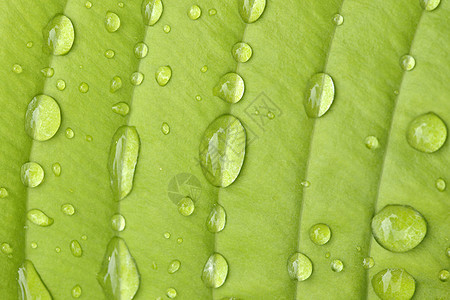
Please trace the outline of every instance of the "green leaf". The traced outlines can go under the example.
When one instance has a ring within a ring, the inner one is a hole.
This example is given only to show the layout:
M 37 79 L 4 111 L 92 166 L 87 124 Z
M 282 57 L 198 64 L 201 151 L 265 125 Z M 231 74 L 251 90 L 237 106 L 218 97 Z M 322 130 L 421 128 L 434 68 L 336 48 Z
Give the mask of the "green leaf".
M 138 272 L 120 269 L 135 285 L 137 273 L 141 281 L 135 299 L 165 298 L 169 288 L 176 289 L 177 299 L 218 299 L 234 297 L 241 299 L 378 299 L 370 283 L 375 275 L 386 269 L 404 270 L 415 279 L 415 299 L 446 299 L 450 283 L 439 280 L 439 272 L 447 268 L 450 230 L 449 189 L 435 187 L 437 178 L 450 182 L 450 141 L 433 153 L 420 152 L 409 145 L 405 134 L 416 117 L 432 112 L 450 126 L 450 112 L 449 1 L 442 0 L 437 9 L 426 11 L 434 1 L 405 0 L 251 1 L 245 5 L 258 8 L 244 12 L 245 23 L 239 13 L 246 1 L 234 0 L 162 1 L 147 1 L 154 9 L 144 20 L 141 1 L 120 1 L 79 0 L 4 1 L 0 15 L 0 108 L 0 189 L 1 223 L 0 283 L 1 299 L 18 299 L 18 268 L 31 261 L 37 273 L 33 291 L 48 291 L 54 299 L 71 299 L 73 287 L 81 286 L 81 299 L 106 299 L 98 278 L 109 242 L 118 235 L 134 259 Z M 246 136 L 245 160 L 237 179 L 227 188 L 216 188 L 204 177 L 199 160 L 199 146 L 209 125 L 223 114 L 232 114 L 244 125 Z M 409 205 L 419 212 L 427 221 L 427 234 L 417 247 L 404 253 L 389 252 L 374 240 L 371 230 L 372 217 L 388 204 Z M 131 191 L 121 202 L 111 188 L 108 160 L 114 133 L 122 126 L 134 126 L 139 134 L 140 148 Z M 25 130 L 26 110 L 33 97 L 44 94 L 58 101 L 62 122 L 56 134 L 47 141 L 32 140 Z M 334 84 L 334 101 L 320 118 L 308 118 L 304 103 L 310 88 L 310 79 L 317 73 L 330 74 Z M 42 30 L 60 13 L 71 19 L 76 37 L 65 55 L 51 55 Z M 213 89 L 227 73 L 237 73 L 246 85 L 240 102 L 230 104 L 213 94 Z M 288 272 L 288 259 L 298 251 L 312 261 L 312 275 L 304 281 L 293 281 Z M 228 265 L 226 277 L 221 270 L 217 279 L 212 271 L 207 279 L 220 287 L 211 290 L 202 280 L 205 264 L 214 252 L 222 255 Z M 20 167 L 27 162 L 36 162 L 45 170 L 44 182 L 33 188 L 23 186 Z M 207 229 L 207 220 L 216 202 L 226 211 L 226 224 L 220 232 L 212 233 Z M 309 229 L 320 222 L 331 227 L 331 239 L 322 246 L 311 242 Z M 246 42 L 253 52 L 248 62 L 235 62 L 232 51 L 235 43 Z M 42 212 L 54 222 L 43 228 L 27 220 L 27 212 L 34 209 Z M 177 203 L 187 196 L 195 203 L 195 211 L 187 217 L 179 213 Z M 108 11 L 120 17 L 120 27 L 109 33 L 104 22 Z M 155 77 L 159 67 L 170 67 L 172 77 L 161 87 Z M 110 222 L 119 212 L 126 220 L 124 231 L 114 231 Z M 140 60 L 135 55 L 135 45 L 141 41 L 148 45 L 148 55 Z M 112 107 L 124 101 L 131 109 L 125 116 L 113 112 Z M 407 72 L 402 67 L 406 53 L 415 58 L 415 67 Z M 199 19 L 191 19 L 187 14 L 194 4 L 203 9 Z M 145 75 L 141 85 L 132 84 L 130 79 L 136 71 Z M 332 272 L 331 261 L 342 260 L 344 267 L 341 272 Z M 173 260 L 180 260 L 180 269 L 173 273 L 167 271 Z M 374 268 L 363 268 L 363 258 L 374 257 Z M 123 295 L 134 295 L 135 288 L 122 286 Z M 54 75 L 46 78 L 40 70 L 54 68 Z M 72 241 L 78 241 L 77 256 L 71 254 Z M 75 212 L 66 214 L 68 204 L 73 205 Z M 122 86 L 110 84 L 120 78 Z

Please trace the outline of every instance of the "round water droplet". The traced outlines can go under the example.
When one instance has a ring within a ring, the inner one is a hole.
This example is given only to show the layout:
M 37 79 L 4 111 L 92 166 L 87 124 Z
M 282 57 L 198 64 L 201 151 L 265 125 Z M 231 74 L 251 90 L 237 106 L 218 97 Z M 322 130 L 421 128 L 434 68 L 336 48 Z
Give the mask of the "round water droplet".
M 109 59 L 111 59 L 115 56 L 115 52 L 113 50 L 109 49 L 105 51 L 105 57 Z
M 60 253 L 61 252 L 61 248 L 60 247 L 56 247 L 55 250 L 56 253 Z
M 202 99 L 203 98 L 199 95 L 196 95 L 195 98 L 197 101 L 201 101 Z
M 362 263 L 364 268 L 367 269 L 368 269 L 372 268 L 375 264 L 375 262 L 373 258 L 371 257 L 367 257 L 365 258 L 364 258 Z
M 216 15 L 217 14 L 217 10 L 215 9 L 210 9 L 209 11 L 209 15 L 212 16 Z
M 213 95 L 217 96 L 222 99 L 230 103 L 236 103 L 240 101 L 244 95 L 245 87 L 244 81 L 241 76 L 235 73 L 228 73 L 221 77 L 219 81 L 213 89 Z
M 200 7 L 198 5 L 194 5 L 190 7 L 187 14 L 188 14 L 189 18 L 193 20 L 198 20 L 196 19 L 200 18 L 202 12 Z
M 164 135 L 168 135 L 170 132 L 170 126 L 165 122 L 163 122 L 161 126 L 161 131 Z
M 414 294 L 415 290 L 415 280 L 409 273 L 402 269 L 385 269 L 374 275 L 371 281 L 374 291 L 380 299 L 385 300 L 397 299 L 400 300 L 408 300 L 412 298 Z
M 252 49 L 249 44 L 242 42 L 240 42 L 235 44 L 232 48 L 232 55 L 234 59 L 238 62 L 244 63 L 248 61 L 252 56 Z
M 172 274 L 178 271 L 181 265 L 181 262 L 178 260 L 174 260 L 171 262 L 170 263 L 168 267 L 168 273 L 171 274 Z
M 72 139 L 73 138 L 75 134 L 73 130 L 69 127 L 69 128 L 66 129 L 65 134 L 68 139 Z
M 88 142 L 92 142 L 93 141 L 93 137 L 89 135 L 86 135 L 86 141 Z
M 86 235 L 82 235 L 81 238 L 83 240 L 87 240 L 87 236 Z
M 12 68 L 12 71 L 17 74 L 19 74 L 23 72 L 23 70 L 22 66 L 18 64 L 14 64 Z
M 238 0 L 238 6 L 240 15 L 244 22 L 248 23 L 252 23 L 259 19 L 263 13 L 265 9 L 266 4 L 266 0 Z
M 298 252 L 299 253 L 295 253 L 288 259 L 287 264 L 287 270 L 290 278 L 294 280 L 301 281 L 308 279 L 311 275 L 313 271 L 313 266 L 311 261 L 307 256 L 303 254 Z
M 74 42 L 75 34 L 73 25 L 71 21 L 66 15 L 58 14 L 47 24 L 43 31 L 44 43 L 47 47 L 51 54 L 56 55 L 64 55 L 68 53 L 71 49 Z
M 24 164 L 23 164 L 21 168 L 21 179 L 23 184 L 27 187 L 33 188 L 36 187 L 41 184 L 44 178 L 44 171 L 42 167 L 37 163 L 35 162 L 28 162 Z
M 275 118 L 275 114 L 273 112 L 269 111 L 267 114 L 267 118 L 270 120 L 274 119 Z
M 400 64 L 403 69 L 403 70 L 408 71 L 412 70 L 415 66 L 416 63 L 414 57 L 413 57 L 410 55 L 403 55 L 400 60 Z
M 80 297 L 82 293 L 82 289 L 80 285 L 76 285 L 72 288 L 71 293 L 73 298 L 78 298 Z
M 445 191 L 446 187 L 446 183 L 444 179 L 440 178 L 438 178 L 435 183 L 436 188 L 441 192 Z
M 228 268 L 229 270 L 228 264 L 226 260 L 222 255 L 218 253 L 213 253 L 208 259 L 203 269 L 202 275 L 202 279 L 204 283 L 207 287 L 214 288 L 218 288 L 224 284 L 228 274 Z
M 301 183 L 302 186 L 306 188 L 310 187 L 311 183 L 307 180 L 303 180 Z
M 35 224 L 40 226 L 45 227 L 52 225 L 54 222 L 53 218 L 50 217 L 45 214 L 45 213 L 38 209 L 32 209 L 27 212 L 27 217 L 29 221 Z
M 323 245 L 327 243 L 330 240 L 331 236 L 331 231 L 329 226 L 325 224 L 321 223 L 312 226 L 309 233 L 311 241 L 317 245 Z
M 66 82 L 64 80 L 60 79 L 58 79 L 56 83 L 56 86 L 59 91 L 63 91 L 66 87 Z
M 76 240 L 72 240 L 70 244 L 70 249 L 73 256 L 77 257 L 81 257 L 83 252 L 80 243 Z
M 124 7 L 124 3 L 123 2 L 119 2 L 118 5 L 121 9 L 122 8 Z
M 127 103 L 123 102 L 121 102 L 114 104 L 112 107 L 113 112 L 122 116 L 124 116 L 128 115 L 129 111 L 129 107 Z
M 226 224 L 226 212 L 224 208 L 219 204 L 215 203 L 212 208 L 206 222 L 206 226 L 209 232 L 215 233 L 219 232 L 223 230 Z
M 428 11 L 432 11 L 436 9 L 439 5 L 441 1 L 442 0 L 419 0 L 421 6 L 424 10 Z
M 443 281 L 444 282 L 448 281 L 448 280 L 450 277 L 450 273 L 449 271 L 444 269 L 439 272 L 439 280 Z
M 25 130 L 30 137 L 38 141 L 46 141 L 53 137 L 59 129 L 61 122 L 61 114 L 59 105 L 52 97 L 45 95 L 37 95 L 32 99 L 28 105 L 25 117 Z
M 135 86 L 137 86 L 141 85 L 144 79 L 144 77 L 143 73 L 139 72 L 135 72 L 131 75 L 130 80 L 131 84 Z
M 109 10 L 106 14 L 105 19 L 105 26 L 108 32 L 112 33 L 117 31 L 119 28 L 121 23 L 120 19 L 118 15 L 110 11 Z
M 79 85 L 79 91 L 82 93 L 87 93 L 89 90 L 89 85 L 87 83 L 83 82 Z
M 163 28 L 163 29 L 165 33 L 169 33 L 171 30 L 171 29 L 170 25 L 165 25 Z
M 113 230 L 120 232 L 124 230 L 126 226 L 126 221 L 124 217 L 120 214 L 116 214 L 112 216 L 111 221 L 111 226 Z
M 441 118 L 437 115 L 431 112 L 417 117 L 410 123 L 406 134 L 407 140 L 410 146 L 419 151 L 428 153 L 432 153 L 440 149 L 444 144 L 447 138 L 447 129 L 445 124 Z
M 203 73 L 207 72 L 208 68 L 205 64 L 204 66 L 199 70 Z
M 148 46 L 143 42 L 139 42 L 135 45 L 134 49 L 135 57 L 139 59 L 145 58 L 147 56 L 148 52 Z
M 35 44 L 31 41 L 30 41 L 26 44 L 27 48 L 29 48 L 33 47 L 33 44 Z
M 344 266 L 343 262 L 341 260 L 337 259 L 336 259 L 331 262 L 331 267 L 332 271 L 337 272 L 341 272 L 343 270 Z
M 41 70 L 41 74 L 42 73 L 44 77 L 50 78 L 53 77 L 54 73 L 54 69 L 53 68 L 47 67 L 48 68 L 44 68 Z
M 160 86 L 164 86 L 168 83 L 171 78 L 172 74 L 172 70 L 171 70 L 170 66 L 162 66 L 158 68 L 155 74 L 155 77 L 157 82 Z
M 0 198 L 2 199 L 8 197 L 9 194 L 6 188 L 2 187 L 1 189 L 0 187 Z
M 325 256 L 326 258 L 330 258 L 331 255 L 330 252 L 326 252 Z
M 381 246 L 388 250 L 395 252 L 404 252 L 415 248 L 424 238 L 427 232 L 427 224 L 424 218 L 420 213 L 410 206 L 396 205 L 387 205 L 372 218 L 372 232 L 375 239 Z
M 177 243 L 180 244 L 183 242 L 183 237 L 182 239 L 181 237 L 177 239 Z
M 2 243 L 1 245 L 1 249 L 2 253 L 6 254 L 7 255 L 12 254 L 13 252 L 13 248 L 9 245 L 11 244 L 6 243 Z
M 182 199 L 181 199 L 178 204 L 178 210 L 181 215 L 185 216 L 189 216 L 194 212 L 195 206 L 194 202 L 193 201 L 190 197 L 186 197 Z
M 110 83 L 110 92 L 113 93 L 114 93 L 121 88 L 122 88 L 122 79 L 118 76 L 114 76 Z
M 176 298 L 177 294 L 177 293 L 176 289 L 172 288 L 168 288 L 166 292 L 167 297 L 171 299 Z
M 164 238 L 169 239 L 171 236 L 172 235 L 168 232 L 165 232 L 164 234 Z
M 160 18 L 163 11 L 163 5 L 161 0 L 143 0 L 141 7 L 141 11 L 143 16 L 144 24 L 151 26 L 155 24 Z
M 38 244 L 35 242 L 31 242 L 30 246 L 31 246 L 32 249 L 37 249 L 38 248 Z
M 69 216 L 70 216 L 74 215 L 75 211 L 75 209 L 73 205 L 69 203 L 68 203 L 61 205 L 61 211 L 65 214 Z
M 369 136 L 365 138 L 365 145 L 368 149 L 373 150 L 379 148 L 379 142 L 377 137 L 373 136 Z
M 311 77 L 308 88 L 307 96 L 304 103 L 305 110 L 308 117 L 313 118 L 317 118 L 322 116 L 328 111 L 334 100 L 335 93 L 335 89 L 333 80 L 331 76 L 325 73 L 317 73 Z
M 92 3 L 90 1 L 86 1 L 85 3 L 85 7 L 89 9 L 92 7 Z
M 333 17 L 333 22 L 338 26 L 342 25 L 344 21 L 344 19 L 342 15 L 338 13 L 339 14 L 335 14 Z

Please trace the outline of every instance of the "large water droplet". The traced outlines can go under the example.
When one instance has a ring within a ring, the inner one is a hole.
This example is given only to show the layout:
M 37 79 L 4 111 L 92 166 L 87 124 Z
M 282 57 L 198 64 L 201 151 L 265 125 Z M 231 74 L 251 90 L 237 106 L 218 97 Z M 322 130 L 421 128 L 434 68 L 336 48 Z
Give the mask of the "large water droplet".
M 412 298 L 414 294 L 415 290 L 415 281 L 413 277 L 407 272 L 403 269 L 385 269 L 374 275 L 371 281 L 374 291 L 380 299 L 385 300 L 390 300 L 394 299 L 399 300 L 408 300 Z
M 18 298 L 24 300 L 32 300 L 36 299 L 43 300 L 53 300 L 51 295 L 31 261 L 25 260 L 23 264 L 19 267 L 18 272 L 18 277 L 17 279 L 19 288 L 18 291 Z
M 312 226 L 309 233 L 311 241 L 314 243 L 318 245 L 323 245 L 325 244 L 330 240 L 331 236 L 331 231 L 329 226 L 325 224 L 320 223 Z
M 0 189 L 0 198 L 2 199 L 8 197 L 9 194 L 6 188 L 2 187 Z
M 248 23 L 252 23 L 259 19 L 262 14 L 263 14 L 265 7 L 266 4 L 266 0 L 238 0 L 238 2 L 239 12 L 244 22 Z
M 441 118 L 437 115 L 431 112 L 424 114 L 417 117 L 410 123 L 406 133 L 407 140 L 410 146 L 419 151 L 428 153 L 432 153 L 440 149 L 444 144 L 447 138 L 447 129 L 445 124 Z
M 108 167 L 110 175 L 111 186 L 116 200 L 122 200 L 131 192 L 133 185 L 134 175 L 139 153 L 140 143 L 140 139 L 136 128 L 131 126 L 121 126 L 116 132 L 113 137 L 109 156 Z
M 194 212 L 195 206 L 194 202 L 193 201 L 190 197 L 186 197 L 182 199 L 177 203 L 179 213 L 184 216 L 189 216 Z
M 435 183 L 436 188 L 441 192 L 445 191 L 446 187 L 446 183 L 444 179 L 440 178 L 438 178 Z
M 162 66 L 158 68 L 155 74 L 155 77 L 157 82 L 160 86 L 164 86 L 168 83 L 171 78 L 172 74 L 172 70 L 171 70 L 170 66 Z
M 240 101 L 244 95 L 245 87 L 244 81 L 241 76 L 235 73 L 228 73 L 221 77 L 219 81 L 213 89 L 213 94 L 230 103 L 236 103 Z
M 287 270 L 289 275 L 291 279 L 299 281 L 303 281 L 309 278 L 313 272 L 313 268 L 311 260 L 305 255 L 301 253 L 295 253 L 288 259 L 287 266 Z
M 124 217 L 120 214 L 116 214 L 111 217 L 111 226 L 113 230 L 120 232 L 124 230 L 126 225 L 126 221 Z
M 243 42 L 239 42 L 234 45 L 232 49 L 232 55 L 237 62 L 245 63 L 246 62 L 252 57 L 252 49 L 249 44 Z
M 400 58 L 400 64 L 403 69 L 403 70 L 408 71 L 412 70 L 415 66 L 416 63 L 414 57 L 410 55 L 405 55 Z
M 32 209 L 27 212 L 27 217 L 29 221 L 35 224 L 40 226 L 45 227 L 52 225 L 54 222 L 53 218 L 50 217 L 45 214 L 45 213 L 38 209 Z
M 113 93 L 114 93 L 121 88 L 122 88 L 122 79 L 118 76 L 114 76 L 110 83 L 110 92 Z
M 72 288 L 71 293 L 71 294 L 73 298 L 78 298 L 80 297 L 82 293 L 82 289 L 80 285 L 76 285 Z
M 450 277 L 450 272 L 447 270 L 444 269 L 439 272 L 439 280 L 443 281 L 444 282 L 448 281 L 448 280 Z
M 160 18 L 163 11 L 163 4 L 161 0 L 143 0 L 141 7 L 141 11 L 143 16 L 144 24 L 151 26 L 155 24 Z
M 194 5 L 190 7 L 187 14 L 188 14 L 189 18 L 193 20 L 198 20 L 196 19 L 200 18 L 200 17 L 202 13 L 201 9 L 198 5 Z
M 45 95 L 37 95 L 32 99 L 28 105 L 25 117 L 25 129 L 28 135 L 35 140 L 40 141 L 46 141 L 53 137 L 59 129 L 61 122 L 61 114 L 59 105 L 52 97 Z
M 81 247 L 80 243 L 76 240 L 72 240 L 70 244 L 70 249 L 73 256 L 77 257 L 81 257 L 83 253 L 82 247 Z
M 178 260 L 174 260 L 169 264 L 168 269 L 168 273 L 171 274 L 172 274 L 178 271 L 181 265 L 181 262 Z
M 61 205 L 61 211 L 66 215 L 70 216 L 74 215 L 75 211 L 75 209 L 73 205 L 69 203 L 68 203 Z
M 317 73 L 311 77 L 308 88 L 307 92 L 307 96 L 304 103 L 305 110 L 307 115 L 312 118 L 317 118 L 322 116 L 328 111 L 334 100 L 335 92 L 334 84 L 333 80 L 329 74 L 323 73 Z
M 137 86 L 141 85 L 144 79 L 144 74 L 140 72 L 135 72 L 131 75 L 130 80 L 131 84 L 135 86 Z
M 71 21 L 66 15 L 58 14 L 47 24 L 43 31 L 44 43 L 49 49 L 51 54 L 56 55 L 64 55 L 68 53 L 71 49 L 74 42 L 75 34 L 73 25 Z
M 342 261 L 338 259 L 336 259 L 331 262 L 331 267 L 332 271 L 336 272 L 340 272 L 344 269 L 344 265 Z
M 424 10 L 428 11 L 432 11 L 436 9 L 439 5 L 441 1 L 442 0 L 419 0 L 421 6 Z
M 228 264 L 226 260 L 222 255 L 218 253 L 213 253 L 208 259 L 203 269 L 202 275 L 202 279 L 204 283 L 207 287 L 213 288 L 217 288 L 223 285 L 227 277 L 228 273 Z
M 41 74 L 42 73 L 44 77 L 50 78 L 53 77 L 54 73 L 54 69 L 53 68 L 47 67 L 48 68 L 44 68 L 41 70 Z
M 127 103 L 123 102 L 121 102 L 114 104 L 112 107 L 113 112 L 122 116 L 124 116 L 128 115 L 129 111 L 129 106 Z
M 375 262 L 373 258 L 371 257 L 367 257 L 365 258 L 364 258 L 362 263 L 364 268 L 367 269 L 368 269 L 372 268 L 375 264 Z
M 148 46 L 143 42 L 139 42 L 135 45 L 134 49 L 135 57 L 139 59 L 145 58 L 147 56 L 148 52 Z
M 226 224 L 226 212 L 224 208 L 219 204 L 215 203 L 212 208 L 210 213 L 207 219 L 206 224 L 208 231 L 215 233 L 219 232 L 223 230 Z
M 33 188 L 36 187 L 41 184 L 44 178 L 44 171 L 42 167 L 37 163 L 33 162 L 28 162 L 24 164 L 23 164 L 21 168 L 21 179 L 23 184 L 27 187 Z
M 121 21 L 120 22 L 120 17 L 116 14 L 110 11 L 109 10 L 106 14 L 105 19 L 105 26 L 108 32 L 112 33 L 117 31 L 120 27 Z
M 136 263 L 123 239 L 118 237 L 113 237 L 109 243 L 107 248 L 100 272 L 97 274 L 97 278 L 105 293 L 108 299 L 115 299 L 119 300 L 124 299 L 133 299 L 139 288 L 140 282 L 140 277 Z
M 387 205 L 372 218 L 372 232 L 375 239 L 380 245 L 388 250 L 395 252 L 404 252 L 412 249 L 418 245 L 424 238 L 427 232 L 427 224 L 424 218 L 420 213 L 410 206 L 396 205 Z

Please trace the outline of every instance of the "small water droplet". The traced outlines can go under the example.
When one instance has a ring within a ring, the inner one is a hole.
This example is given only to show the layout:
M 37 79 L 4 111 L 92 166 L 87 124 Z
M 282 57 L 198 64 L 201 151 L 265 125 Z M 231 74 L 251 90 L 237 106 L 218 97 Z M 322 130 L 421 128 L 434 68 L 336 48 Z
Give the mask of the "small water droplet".
M 321 223 L 319 223 L 312 226 L 309 233 L 311 241 L 317 245 L 323 245 L 327 243 L 330 240 L 331 236 L 331 231 L 329 226 L 325 224 Z
M 27 187 L 33 188 L 36 187 L 41 184 L 44 178 L 44 171 L 42 167 L 37 163 L 35 162 L 28 162 L 24 164 L 23 164 L 21 168 L 21 179 L 23 184 Z
M 129 106 L 127 103 L 123 102 L 121 102 L 114 104 L 112 107 L 113 112 L 122 116 L 124 116 L 128 115 L 129 111 Z
M 29 48 L 33 47 L 33 44 L 35 44 L 31 41 L 30 41 L 26 44 L 27 48 Z
M 172 236 L 171 235 L 169 232 L 165 232 L 164 234 L 164 238 L 167 239 L 168 239 Z
M 83 240 L 87 240 L 87 236 L 86 235 L 82 235 L 81 238 Z
M 195 206 L 194 202 L 193 201 L 190 197 L 185 197 L 179 201 L 178 204 L 177 203 L 179 213 L 184 216 L 189 216 L 194 212 Z
M 122 88 L 122 79 L 118 76 L 114 76 L 112 80 L 110 82 L 110 91 L 111 93 L 115 93 L 118 90 Z
M 305 255 L 301 253 L 297 252 L 298 253 L 295 253 L 288 259 L 287 264 L 287 270 L 290 278 L 294 280 L 301 281 L 308 279 L 311 275 L 313 271 L 313 266 L 311 260 Z
M 56 253 L 60 253 L 61 252 L 61 248 L 60 247 L 56 247 L 55 250 Z
M 19 74 L 23 72 L 23 70 L 22 66 L 18 64 L 14 64 L 12 68 L 12 71 L 17 74 Z
M 221 254 L 217 253 L 213 253 L 208 259 L 203 269 L 202 276 L 202 280 L 207 287 L 213 288 L 217 288 L 221 286 L 225 283 L 228 273 L 228 268 L 229 270 L 228 264 L 225 258 Z
M 89 85 L 87 83 L 83 82 L 79 85 L 79 91 L 82 93 L 87 93 L 89 90 Z
M 57 14 L 46 26 L 43 31 L 44 43 L 47 47 L 51 54 L 56 55 L 64 55 L 68 53 L 71 49 L 73 45 L 75 36 L 74 28 L 71 20 L 66 16 L 61 14 Z
M 250 45 L 246 43 L 242 42 L 237 42 L 232 48 L 232 55 L 234 59 L 238 62 L 244 63 L 248 61 L 252 56 L 252 49 Z
M 44 68 L 41 70 L 41 74 L 42 73 L 44 77 L 50 78 L 53 77 L 54 73 L 54 69 L 53 68 L 47 67 L 48 68 Z
M 4 243 L 1 244 L 1 249 L 2 253 L 4 253 L 6 255 L 12 254 L 13 253 L 13 249 L 10 245 L 10 244 L 4 242 Z
M 201 101 L 202 99 L 203 98 L 199 95 L 196 95 L 195 98 L 197 101 Z
M 23 264 L 18 268 L 18 273 L 17 280 L 19 289 L 18 290 L 18 299 L 32 299 L 49 300 L 53 299 L 50 293 L 47 289 L 39 274 L 31 261 L 25 260 Z
M 337 272 L 341 272 L 343 270 L 344 266 L 342 261 L 338 259 L 336 259 L 331 262 L 331 267 L 332 271 Z
M 111 59 L 115 56 L 115 54 L 114 50 L 110 49 L 106 50 L 104 55 L 105 55 L 106 58 Z
M 86 135 L 86 141 L 88 142 L 92 142 L 93 141 L 93 137 L 89 135 Z
M 331 255 L 330 252 L 326 252 L 325 256 L 326 258 L 330 258 Z
M 308 92 L 304 104 L 305 110 L 308 117 L 313 118 L 317 118 L 322 116 L 328 111 L 332 104 L 334 100 L 335 93 L 335 89 L 333 80 L 329 74 L 323 73 L 317 73 L 311 77 L 308 88 Z
M 6 188 L 2 187 L 0 189 L 0 199 L 2 199 L 8 197 L 9 194 Z
M 122 8 L 124 7 L 124 3 L 123 2 L 119 2 L 118 5 L 121 9 Z
M 69 203 L 68 203 L 61 205 L 61 211 L 65 214 L 69 216 L 70 216 L 74 215 L 75 211 L 75 209 L 73 205 Z
M 171 70 L 170 66 L 162 66 L 158 68 L 155 74 L 155 77 L 157 82 L 160 86 L 164 86 L 168 83 L 171 78 L 172 74 L 172 70 Z
M 272 112 L 270 111 L 267 113 L 267 117 L 269 120 L 273 120 L 275 118 L 275 114 Z
M 400 64 L 403 69 L 403 70 L 408 71 L 412 70 L 415 66 L 416 63 L 414 57 L 413 57 L 410 55 L 403 55 L 400 60 Z
M 141 85 L 144 79 L 144 74 L 140 72 L 135 72 L 131 75 L 130 80 L 131 84 L 135 86 L 137 86 Z
M 182 239 L 181 237 L 177 239 L 177 243 L 179 244 L 183 243 L 183 237 Z
M 238 6 L 240 15 L 244 22 L 248 23 L 252 23 L 256 21 L 260 18 L 264 11 L 265 10 L 266 0 L 238 0 Z
M 111 226 L 113 230 L 120 232 L 124 230 L 126 225 L 126 221 L 124 217 L 120 214 L 116 214 L 112 216 L 111 221 Z
M 443 281 L 441 282 L 447 282 L 450 277 L 450 272 L 447 270 L 444 269 L 439 272 L 439 280 Z
M 73 138 L 75 134 L 73 130 L 69 127 L 69 128 L 66 129 L 65 134 L 68 139 L 72 139 Z
M 86 1 L 85 3 L 85 7 L 89 9 L 92 7 L 92 3 L 90 1 Z
M 228 73 L 221 77 L 219 81 L 213 89 L 213 94 L 221 99 L 230 103 L 236 103 L 240 101 L 244 95 L 245 87 L 244 81 L 241 76 L 235 73 Z
M 435 183 L 436 188 L 441 192 L 445 191 L 446 187 L 446 183 L 444 179 L 440 178 L 438 178 Z
M 31 242 L 30 246 L 31 246 L 32 249 L 37 249 L 38 248 L 38 244 L 35 242 Z
M 106 14 L 105 19 L 105 26 L 108 32 L 112 33 L 117 31 L 120 27 L 121 24 L 120 17 L 116 14 L 110 11 L 109 10 Z
M 399 95 L 399 91 L 398 90 L 394 90 L 394 94 L 397 95 Z
M 201 9 L 198 5 L 194 5 L 190 7 L 187 14 L 188 14 L 189 18 L 193 20 L 198 20 L 196 19 L 200 18 L 200 17 L 202 13 Z
M 52 97 L 45 95 L 37 95 L 32 99 L 28 105 L 25 117 L 25 130 L 30 137 L 38 141 L 45 141 L 51 139 L 57 132 L 61 123 L 61 113 L 59 105 Z
M 154 260 L 152 263 L 152 269 L 157 270 L 157 264 Z
M 375 239 L 381 246 L 388 250 L 395 252 L 404 252 L 415 248 L 424 238 L 427 232 L 427 224 L 424 218 L 420 213 L 410 206 L 396 205 L 387 205 L 372 218 L 372 232 Z
M 209 15 L 212 16 L 213 16 L 217 14 L 217 10 L 215 9 L 209 9 Z
M 73 298 L 78 298 L 80 297 L 82 293 L 82 289 L 80 285 L 76 285 L 72 288 L 71 293 L 71 294 Z
M 373 136 L 367 136 L 365 139 L 365 145 L 368 149 L 373 150 L 379 148 L 379 142 L 377 137 Z
M 148 47 L 144 42 L 140 42 L 136 44 L 134 48 L 135 57 L 139 59 L 145 58 L 147 56 L 148 52 Z
M 169 33 L 171 30 L 171 29 L 170 25 L 165 25 L 163 28 L 163 29 L 165 33 Z
M 300 184 L 305 188 L 306 188 L 310 187 L 311 183 L 307 180 L 303 180 Z
M 333 17 L 333 22 L 338 26 L 342 25 L 344 21 L 344 19 L 342 15 L 338 13 L 339 14 L 335 14 Z
M 406 134 L 407 140 L 410 146 L 419 151 L 428 153 L 432 153 L 440 149 L 444 144 L 447 138 L 447 128 L 445 124 L 441 118 L 437 115 L 431 112 L 424 114 L 417 117 L 410 123 Z
M 77 240 L 72 240 L 70 244 L 70 249 L 73 256 L 77 257 L 81 257 L 83 253 L 82 248 L 80 244 Z
M 176 298 L 177 294 L 177 292 L 175 288 L 168 288 L 166 292 L 167 297 L 171 299 Z
M 203 73 L 204 73 L 208 71 L 208 67 L 205 65 L 199 70 Z
M 361 247 L 359 246 L 357 246 L 356 249 L 359 253 L 361 251 Z
M 375 264 L 375 262 L 373 258 L 371 257 L 367 257 L 365 258 L 364 258 L 362 263 L 364 268 L 367 269 L 368 269 L 372 268 Z
M 206 226 L 209 232 L 215 233 L 219 232 L 223 230 L 226 224 L 226 212 L 224 208 L 219 204 L 215 203 L 212 208 L 206 222 Z
M 56 86 L 59 91 L 63 91 L 66 87 L 66 82 L 62 79 L 58 79 L 56 83 Z
M 151 26 L 155 24 L 160 18 L 163 11 L 163 5 L 161 0 L 144 0 L 142 1 L 141 10 L 144 21 L 144 24 Z
M 422 8 L 427 11 L 432 11 L 436 9 L 439 5 L 441 1 L 442 0 L 419 0 Z
M 171 262 L 170 263 L 168 267 L 168 273 L 171 274 L 172 274 L 178 271 L 181 265 L 181 262 L 178 260 L 174 260 Z
M 410 299 L 413 297 L 415 290 L 415 281 L 413 277 L 407 272 L 403 269 L 385 269 L 374 275 L 371 281 L 373 289 L 377 296 L 381 299 L 387 300 L 388 299 Z
M 38 209 L 32 209 L 27 212 L 27 217 L 29 221 L 35 224 L 40 226 L 45 227 L 52 225 L 54 223 L 54 219 L 48 216 L 42 211 Z
M 164 135 L 168 135 L 170 132 L 170 126 L 165 122 L 163 122 L 161 126 L 161 131 Z

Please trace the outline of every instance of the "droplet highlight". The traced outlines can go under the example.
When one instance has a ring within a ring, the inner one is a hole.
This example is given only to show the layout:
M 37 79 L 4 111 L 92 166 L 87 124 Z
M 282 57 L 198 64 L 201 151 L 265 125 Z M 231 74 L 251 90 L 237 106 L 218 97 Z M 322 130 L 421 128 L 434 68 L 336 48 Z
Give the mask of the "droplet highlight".
M 161 131 L 164 135 L 168 135 L 170 132 L 170 127 L 168 123 L 164 122 L 163 122 L 161 126 Z
M 76 285 L 72 288 L 71 293 L 72 297 L 75 298 L 79 298 L 82 294 L 82 289 L 80 285 Z
M 419 0 L 421 6 L 424 10 L 428 11 L 432 11 L 436 9 L 439 5 L 441 1 L 442 0 Z
M 362 264 L 365 269 L 369 269 L 373 267 L 375 264 L 375 262 L 373 258 L 371 257 L 366 257 L 365 259 L 364 257 Z
M 73 256 L 77 257 L 81 257 L 83 253 L 82 247 L 81 247 L 80 243 L 76 240 L 72 240 L 70 244 L 70 249 Z
M 439 280 L 441 280 L 443 282 L 447 282 L 450 277 L 450 273 L 449 271 L 444 269 L 440 271 L 438 277 L 439 275 Z

